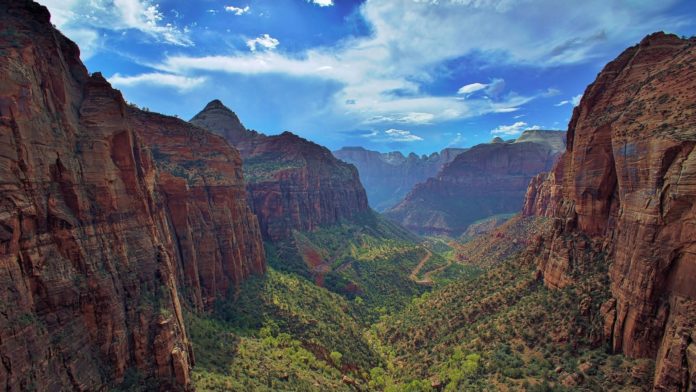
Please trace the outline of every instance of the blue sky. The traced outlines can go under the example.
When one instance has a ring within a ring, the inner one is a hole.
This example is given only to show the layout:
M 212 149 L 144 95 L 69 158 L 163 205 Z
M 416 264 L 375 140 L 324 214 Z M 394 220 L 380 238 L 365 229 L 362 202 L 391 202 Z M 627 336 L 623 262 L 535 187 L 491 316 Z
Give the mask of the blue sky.
M 493 137 L 513 138 L 526 129 L 565 129 L 573 107 L 604 64 L 651 32 L 664 31 L 689 36 L 696 34 L 696 6 L 692 0 L 567 0 L 379 0 L 357 1 L 331 0 L 38 0 L 51 10 L 54 24 L 82 47 L 82 58 L 91 72 L 101 71 L 129 102 L 160 112 L 188 119 L 216 97 L 236 112 L 246 126 L 271 135 L 288 130 L 333 149 L 358 145 L 377 150 L 427 153 L 447 147 L 464 147 L 488 141 Z

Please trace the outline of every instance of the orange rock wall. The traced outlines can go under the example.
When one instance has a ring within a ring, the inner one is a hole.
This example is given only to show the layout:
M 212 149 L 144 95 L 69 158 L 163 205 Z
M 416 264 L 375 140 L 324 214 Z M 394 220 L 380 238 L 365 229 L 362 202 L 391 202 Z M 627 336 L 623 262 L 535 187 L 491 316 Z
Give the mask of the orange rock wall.
M 593 254 L 603 256 L 608 263 L 613 299 L 603 307 L 606 332 L 614 350 L 635 357 L 656 358 L 655 390 L 684 390 L 696 384 L 696 255 L 696 84 L 696 40 L 657 33 L 645 38 L 640 44 L 630 48 L 606 66 L 586 91 L 569 124 L 567 151 L 548 177 L 533 179 L 525 199 L 524 213 L 556 217 L 555 235 L 543 239 L 538 264 L 548 286 L 563 286 L 569 282 L 575 264 L 585 262 L 581 252 L 576 252 L 579 237 L 591 237 Z
M 218 138 L 173 119 L 129 110 L 118 91 L 112 89 L 99 74 L 90 76 L 79 60 L 79 49 L 51 26 L 47 10 L 31 1 L 17 0 L 0 5 L 0 220 L 0 386 L 6 390 L 102 390 L 136 374 L 155 382 L 161 390 L 190 390 L 189 371 L 194 358 L 183 323 L 181 298 L 200 306 L 241 282 L 250 273 L 263 273 L 264 262 L 258 225 L 246 204 L 238 154 L 230 147 L 207 150 Z M 177 166 L 166 166 L 152 158 L 157 147 L 166 155 L 178 149 Z M 177 167 L 189 165 L 188 173 L 198 179 L 186 184 L 177 179 Z M 153 140 L 166 133 L 172 140 L 161 146 Z

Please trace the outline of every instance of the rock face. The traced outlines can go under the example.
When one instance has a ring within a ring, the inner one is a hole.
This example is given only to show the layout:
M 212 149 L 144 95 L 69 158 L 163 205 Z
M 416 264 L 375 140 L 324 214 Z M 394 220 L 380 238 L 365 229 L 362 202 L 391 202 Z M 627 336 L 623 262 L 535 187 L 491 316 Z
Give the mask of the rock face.
M 159 170 L 158 180 L 162 201 L 176 235 L 180 276 L 197 306 L 206 308 L 218 296 L 225 296 L 230 288 L 237 288 L 242 281 L 251 274 L 262 274 L 265 270 L 265 257 L 258 221 L 248 204 L 242 170 L 242 161 L 239 153 L 220 137 L 186 122 L 175 118 L 128 108 L 129 121 L 145 143 L 151 150 Z
M 459 235 L 473 222 L 496 214 L 513 213 L 521 210 L 527 186 L 531 178 L 541 172 L 549 170 L 560 152 L 556 147 L 559 143 L 563 143 L 564 132 L 556 131 L 545 131 L 541 134 L 546 141 L 498 142 L 478 145 L 460 154 L 440 171 L 437 176 L 417 185 L 402 202 L 386 212 L 388 217 L 417 232 Z
M 467 149 L 447 148 L 438 153 L 434 153 L 428 156 L 419 156 L 413 153 L 405 156 L 399 152 L 382 153 L 365 149 L 361 147 L 345 147 L 333 152 L 334 156 L 357 167 L 362 182 L 366 188 L 369 203 L 376 210 L 383 211 L 395 205 L 417 184 L 431 177 L 435 176 L 444 165 L 450 162 L 460 153 Z
M 574 270 L 584 263 L 601 261 L 608 264 L 613 298 L 602 306 L 605 334 L 614 350 L 633 357 L 656 358 L 655 390 L 673 391 L 693 389 L 696 385 L 694 354 L 696 348 L 696 173 L 696 39 L 681 39 L 676 36 L 657 33 L 645 38 L 640 44 L 628 49 L 604 68 L 595 82 L 588 87 L 569 124 L 567 150 L 549 176 L 536 178 L 531 182 L 525 202 L 524 213 L 555 217 L 555 234 L 539 239 L 537 263 L 547 285 L 556 287 L 571 283 Z
M 189 121 L 223 136 L 240 151 L 244 162 L 244 171 L 250 203 L 257 216 L 264 238 L 274 241 L 289 238 L 293 229 L 306 231 L 313 230 L 322 225 L 334 224 L 343 219 L 349 219 L 368 210 L 367 197 L 354 167 L 337 159 L 325 148 L 288 132 L 273 136 L 267 136 L 244 128 L 235 114 L 215 99 Z
M 265 270 L 260 234 L 245 200 L 239 155 L 218 137 L 182 122 L 129 109 L 120 95 L 99 74 L 89 75 L 79 59 L 79 48 L 52 27 L 47 9 L 27 0 L 16 0 L 0 6 L 0 23 L 4 28 L 0 40 L 0 317 L 0 385 L 7 390 L 104 390 L 127 379 L 147 380 L 150 389 L 190 390 L 189 369 L 194 360 L 182 316 L 180 296 L 200 307 L 215 294 L 223 295 L 248 274 Z M 176 154 L 176 158 L 153 160 L 157 147 L 164 156 Z M 183 167 L 192 179 L 184 181 L 177 170 Z

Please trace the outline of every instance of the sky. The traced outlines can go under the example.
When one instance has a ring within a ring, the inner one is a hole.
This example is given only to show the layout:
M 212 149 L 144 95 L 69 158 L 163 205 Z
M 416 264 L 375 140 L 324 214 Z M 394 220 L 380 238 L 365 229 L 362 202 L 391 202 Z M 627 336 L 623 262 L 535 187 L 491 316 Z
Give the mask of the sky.
M 696 35 L 696 5 L 693 0 L 319 0 L 37 0 L 51 11 L 53 24 L 81 47 L 81 57 L 90 72 L 101 72 L 114 86 L 122 91 L 126 100 L 154 111 L 190 119 L 211 100 L 219 99 L 237 113 L 246 127 L 271 135 L 288 130 L 332 149 L 353 145 L 381 151 L 428 153 L 448 147 L 466 147 L 491 140 L 496 135 L 508 140 L 528 129 L 566 129 L 572 110 L 603 66 L 651 32 L 663 31 L 684 36 Z

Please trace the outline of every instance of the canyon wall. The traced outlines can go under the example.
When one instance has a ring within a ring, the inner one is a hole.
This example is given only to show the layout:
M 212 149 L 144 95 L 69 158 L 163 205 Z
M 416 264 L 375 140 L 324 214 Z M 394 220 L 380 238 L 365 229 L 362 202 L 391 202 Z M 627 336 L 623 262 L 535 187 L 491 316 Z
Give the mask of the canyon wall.
M 220 138 L 180 121 L 128 108 L 123 99 L 99 74 L 89 75 L 79 59 L 79 48 L 52 27 L 47 9 L 30 1 L 3 2 L 0 14 L 0 187 L 0 385 L 7 390 L 104 390 L 127 380 L 149 383 L 151 389 L 191 390 L 188 372 L 194 360 L 183 320 L 181 299 L 200 309 L 252 273 L 263 273 L 265 265 L 258 225 L 246 204 L 239 155 Z
M 235 114 L 218 100 L 213 100 L 192 119 L 191 123 L 208 129 L 226 138 L 242 155 L 249 202 L 257 216 L 264 239 L 279 240 L 289 238 L 293 230 L 313 230 L 323 225 L 335 224 L 344 219 L 350 219 L 369 210 L 366 194 L 355 167 L 335 158 L 328 149 L 288 132 L 273 136 L 267 136 L 244 128 Z
M 560 153 L 559 146 L 563 146 L 564 133 L 559 131 L 528 131 L 520 137 L 521 141 L 504 142 L 500 141 L 478 145 L 460 154 L 440 171 L 437 176 L 415 186 L 411 192 L 398 204 L 386 212 L 386 216 L 417 232 L 454 235 L 462 234 L 470 224 L 478 220 L 498 214 L 513 213 L 520 211 L 527 186 L 534 175 L 549 170 Z M 536 136 L 526 135 L 527 132 L 535 132 Z
M 567 150 L 548 176 L 539 176 L 531 182 L 525 201 L 524 214 L 555 217 L 553 236 L 537 239 L 535 260 L 546 284 L 551 287 L 562 287 L 573 282 L 573 275 L 584 263 L 601 262 L 608 264 L 612 298 L 602 305 L 605 336 L 611 343 L 612 350 L 634 357 L 656 358 L 655 391 L 692 390 L 696 385 L 696 129 L 696 39 L 681 39 L 677 36 L 655 33 L 627 50 L 606 66 L 586 91 L 569 124 Z

